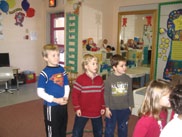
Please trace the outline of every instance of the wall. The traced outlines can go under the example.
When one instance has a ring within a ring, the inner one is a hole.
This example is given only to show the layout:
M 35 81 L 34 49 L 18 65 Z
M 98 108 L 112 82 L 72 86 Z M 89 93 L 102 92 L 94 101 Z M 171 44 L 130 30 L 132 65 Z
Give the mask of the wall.
M 135 6 L 139 5 L 143 8 L 145 8 L 145 4 L 156 4 L 164 2 L 177 1 L 179 0 L 153 0 L 149 1 L 143 0 L 134 0 L 136 1 L 130 0 L 116 0 L 114 1 L 113 2 L 113 7 L 114 7 L 112 12 L 113 14 L 112 25 L 114 26 L 118 26 L 118 15 L 119 9 L 122 10 L 120 9 L 125 8 L 126 10 L 126 8 L 131 11 L 138 10 L 142 10 L 140 9 L 135 9 Z M 115 44 L 113 45 L 117 45 L 117 39 L 118 31 L 118 27 L 114 27 L 112 31 L 112 42 Z
M 107 38 L 110 42 L 112 38 L 112 34 L 110 32 L 112 31 L 113 27 L 110 23 L 111 23 L 112 17 L 112 9 L 113 5 L 112 1 L 108 0 L 99 0 L 101 1 L 95 0 L 91 0 L 93 1 L 85 1 L 83 4 L 83 10 L 82 19 L 83 27 L 82 25 L 83 31 L 83 38 L 86 37 L 92 36 L 96 39 L 95 40 L 96 43 L 101 44 L 101 41 L 105 38 Z M 100 46 L 102 45 L 98 45 Z
M 114 1 L 106 0 L 85 0 L 81 8 L 81 12 L 79 16 L 80 21 L 79 22 L 79 49 L 78 58 L 82 58 L 82 45 L 81 41 L 86 38 L 89 37 L 93 37 L 97 45 L 100 46 L 104 38 L 108 39 L 109 43 L 116 47 L 117 46 L 118 22 L 118 15 L 119 9 L 123 7 L 127 7 L 131 10 L 136 10 L 131 7 L 136 5 L 145 4 L 149 4 L 172 1 L 170 0 L 152 0 L 154 1 L 139 0 L 135 1 L 131 0 L 112 0 Z M 81 60 L 78 60 L 78 69 L 80 73 L 81 71 L 81 65 Z M 96 15 L 98 15 L 101 20 L 100 20 L 99 24 L 97 24 Z
M 108 39 L 109 43 L 111 43 L 112 38 L 112 34 L 111 34 L 113 27 L 110 23 L 111 23 L 112 17 L 112 1 L 108 0 L 85 0 L 82 4 L 79 15 L 79 34 L 78 45 L 78 70 L 80 74 L 82 71 L 81 65 L 82 51 L 83 53 L 82 44 L 82 40 L 88 38 L 88 37 L 92 37 L 99 48 L 100 46 L 101 48 L 102 41 L 104 38 Z
M 17 67 L 20 68 L 20 71 L 24 70 L 28 70 L 35 71 L 37 74 L 40 70 L 41 67 L 42 69 L 42 64 L 39 62 L 42 62 L 40 50 L 41 47 L 44 43 L 45 32 L 44 15 L 44 6 L 45 8 L 44 0 L 32 0 L 28 3 L 30 3 L 30 7 L 35 9 L 35 16 L 31 17 L 32 18 L 25 17 L 23 22 L 23 26 L 22 27 L 18 26 L 15 25 L 15 21 L 14 16 L 15 18 L 15 13 L 13 14 L 7 14 L 3 12 L 2 15 L 2 20 L 3 32 L 4 38 L 0 40 L 0 52 L 9 52 L 10 56 L 10 62 L 11 66 Z M 31 33 L 36 33 L 37 36 L 37 40 L 32 40 L 28 39 L 28 40 L 24 38 L 26 34 L 30 34 Z M 14 8 L 14 9 L 18 8 L 21 8 L 21 2 L 20 0 L 16 0 L 16 4 Z M 24 13 L 26 11 L 22 10 L 23 14 Z M 9 11 L 12 11 L 13 9 L 9 9 Z M 28 33 L 26 33 L 26 30 L 28 30 Z
M 48 1 L 44 0 L 32 0 L 28 2 L 35 10 L 35 16 L 32 18 L 25 18 L 23 23 L 24 27 L 15 26 L 14 14 L 11 15 L 3 13 L 3 19 L 2 23 L 3 27 L 4 39 L 0 40 L 0 52 L 10 52 L 10 57 L 11 65 L 20 68 L 20 71 L 25 70 L 31 70 L 36 72 L 36 74 L 39 74 L 45 64 L 41 56 L 41 50 L 43 45 L 49 42 L 49 14 L 53 12 L 59 12 L 63 11 L 68 12 L 72 10 L 72 5 L 68 5 L 65 1 L 61 0 L 57 1 L 57 8 L 48 8 Z M 117 46 L 118 16 L 119 7 L 138 5 L 171 1 L 176 1 L 174 0 L 155 0 L 151 1 L 141 0 L 110 0 L 84 0 L 83 6 L 95 9 L 102 13 L 102 23 L 100 27 L 102 28 L 102 32 L 99 32 L 101 36 L 96 40 L 98 41 L 106 37 L 112 45 Z M 88 36 L 89 32 L 85 29 L 85 27 L 83 31 L 82 25 L 88 23 L 85 17 L 89 18 L 89 14 L 86 9 L 84 15 L 81 14 L 83 10 L 81 6 L 80 10 L 79 21 L 79 48 L 81 48 L 82 43 L 82 39 Z M 35 32 L 37 35 L 37 40 L 31 41 L 33 40 L 25 40 L 24 37 L 26 33 L 26 28 L 31 32 Z M 16 7 L 21 7 L 20 4 L 21 0 L 17 0 Z M 80 62 L 82 55 L 80 54 L 81 50 L 79 50 L 78 57 Z M 79 71 L 81 71 L 81 65 L 77 65 L 79 66 Z

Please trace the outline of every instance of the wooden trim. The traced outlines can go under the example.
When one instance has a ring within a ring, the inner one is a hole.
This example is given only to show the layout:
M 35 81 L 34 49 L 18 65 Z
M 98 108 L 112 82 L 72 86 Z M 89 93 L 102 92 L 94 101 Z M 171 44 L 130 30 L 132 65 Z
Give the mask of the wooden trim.
M 152 25 L 153 24 L 152 28 L 153 26 L 152 31 L 153 29 L 152 34 L 152 52 L 151 57 L 150 72 L 150 79 L 154 79 L 155 65 L 156 52 L 156 44 L 157 28 L 157 11 L 156 9 L 154 10 L 147 10 L 135 11 L 119 12 L 118 15 L 118 30 L 117 45 L 117 53 L 121 54 L 120 53 L 120 32 L 122 27 L 121 24 L 122 23 L 121 18 L 124 15 L 133 15 L 138 14 L 136 15 L 147 14 L 152 14 L 153 18 L 153 19 Z

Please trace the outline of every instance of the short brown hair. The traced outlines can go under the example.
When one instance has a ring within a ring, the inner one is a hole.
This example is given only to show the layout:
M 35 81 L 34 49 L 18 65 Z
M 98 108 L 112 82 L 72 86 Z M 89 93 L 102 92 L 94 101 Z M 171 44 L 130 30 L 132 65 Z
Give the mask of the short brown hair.
M 48 50 L 55 51 L 59 51 L 59 47 L 57 45 L 53 44 L 47 44 L 43 46 L 42 55 L 43 57 L 47 57 L 47 52 Z
M 119 63 L 121 61 L 126 62 L 126 59 L 119 54 L 116 54 L 112 56 L 110 62 L 111 62 L 111 66 L 114 67 L 115 66 L 116 67 Z

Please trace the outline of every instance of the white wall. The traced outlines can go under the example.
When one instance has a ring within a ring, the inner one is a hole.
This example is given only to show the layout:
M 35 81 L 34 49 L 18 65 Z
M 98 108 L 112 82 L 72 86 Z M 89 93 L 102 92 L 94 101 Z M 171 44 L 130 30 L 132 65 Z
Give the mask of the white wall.
M 93 38 L 95 43 L 100 47 L 102 43 L 102 40 L 106 38 L 109 42 L 110 44 L 112 41 L 112 33 L 113 26 L 111 25 L 112 15 L 112 7 L 113 9 L 112 3 L 113 5 L 112 1 L 108 0 L 85 0 L 82 5 L 80 9 L 79 20 L 79 27 L 78 52 L 78 70 L 80 74 L 82 71 L 81 65 L 82 51 L 83 53 L 82 46 L 82 40 L 88 38 L 88 37 L 92 37 Z
M 48 17 L 50 13 L 55 12 L 59 12 L 63 11 L 68 12 L 72 10 L 72 5 L 66 3 L 66 0 L 57 0 L 57 8 L 48 8 L 48 1 L 44 0 L 31 0 L 29 2 L 31 7 L 35 9 L 35 16 L 31 18 L 25 18 L 23 23 L 24 27 L 15 26 L 14 14 L 11 15 L 3 13 L 3 22 L 2 20 L 4 39 L 0 40 L 0 52 L 10 52 L 10 59 L 11 65 L 20 68 L 20 71 L 24 70 L 28 70 L 35 71 L 38 76 L 45 64 L 41 56 L 41 50 L 43 45 L 49 42 L 49 26 Z M 110 0 L 84 0 L 83 6 L 99 11 L 102 15 L 102 24 L 98 27 L 102 28 L 102 32 L 99 32 L 99 36 L 96 41 L 98 41 L 103 38 L 107 38 L 112 45 L 117 46 L 118 16 L 119 7 L 129 6 L 142 4 L 155 3 L 171 1 L 176 1 L 174 0 L 155 0 L 151 1 L 141 0 Z M 87 31 L 82 29 L 82 25 L 87 23 L 84 17 L 90 14 L 86 13 L 82 14 L 82 7 L 79 17 L 79 49 L 81 46 L 81 42 L 83 38 L 89 36 Z M 26 28 L 31 32 L 35 32 L 37 35 L 37 40 L 33 41 L 29 40 L 25 40 L 24 37 L 26 34 Z M 16 0 L 17 4 L 16 7 L 20 7 L 20 0 Z M 82 56 L 80 53 L 78 53 L 79 61 Z M 79 66 L 79 70 L 81 70 L 80 65 L 80 61 L 78 65 Z M 86 10 L 83 11 L 86 12 Z M 81 50 L 78 51 L 81 52 Z
M 25 17 L 23 23 L 23 27 L 17 26 L 15 24 L 15 14 L 7 14 L 3 13 L 2 15 L 3 19 L 2 20 L 3 32 L 4 38 L 0 40 L 0 52 L 9 52 L 10 56 L 10 62 L 11 66 L 17 67 L 21 70 L 20 71 L 24 70 L 28 70 L 35 71 L 37 74 L 40 70 L 41 66 L 42 59 L 41 61 L 41 56 L 40 49 L 44 42 L 45 28 L 44 19 L 44 15 L 43 10 L 45 6 L 44 1 L 40 0 L 31 0 L 33 1 L 29 1 L 30 5 L 30 7 L 35 9 L 35 16 L 31 18 Z M 33 33 L 32 32 L 37 34 L 37 40 L 31 40 L 29 39 L 27 40 L 23 37 L 27 34 Z M 16 4 L 15 9 L 17 8 L 21 8 L 21 2 L 16 0 Z M 9 9 L 10 12 L 14 9 Z M 26 33 L 26 30 L 28 30 L 28 33 Z M 22 12 L 26 13 L 23 11 L 22 11 Z

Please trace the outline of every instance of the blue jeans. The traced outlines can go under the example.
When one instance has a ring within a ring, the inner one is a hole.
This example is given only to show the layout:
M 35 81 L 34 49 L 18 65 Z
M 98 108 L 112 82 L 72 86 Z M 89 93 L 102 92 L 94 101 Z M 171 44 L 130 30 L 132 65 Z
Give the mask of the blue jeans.
M 116 125 L 117 122 L 118 132 L 118 137 L 127 137 L 128 129 L 128 120 L 131 113 L 130 109 L 128 108 L 129 109 L 115 110 L 110 110 L 112 114 L 112 115 L 110 119 L 108 118 L 104 119 L 106 120 L 105 137 L 114 137 L 114 133 Z
M 83 135 L 83 131 L 86 124 L 88 122 L 89 118 L 75 116 L 75 120 L 72 133 L 72 137 L 82 137 Z M 100 118 L 91 118 L 92 125 L 94 137 L 102 137 L 102 130 L 103 126 L 102 121 L 102 117 L 98 117 Z

